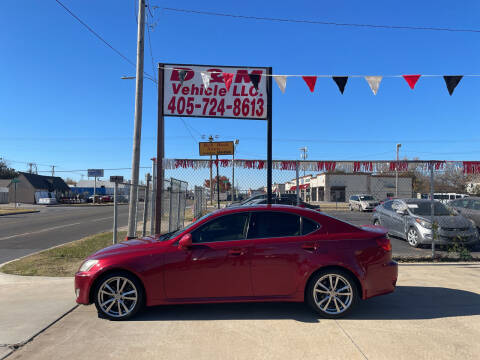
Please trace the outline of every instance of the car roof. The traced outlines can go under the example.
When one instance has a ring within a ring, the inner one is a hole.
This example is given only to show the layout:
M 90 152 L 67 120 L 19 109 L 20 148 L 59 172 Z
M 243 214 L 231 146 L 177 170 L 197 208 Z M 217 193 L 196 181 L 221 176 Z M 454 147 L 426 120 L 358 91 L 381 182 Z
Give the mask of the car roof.
M 250 205 L 246 205 L 237 207 L 229 207 L 220 209 L 215 211 L 214 213 L 219 215 L 221 214 L 225 214 L 238 212 L 251 211 L 259 211 L 263 210 L 276 211 L 280 211 L 293 213 L 300 214 L 318 214 L 320 212 L 309 209 L 299 207 L 290 205 L 270 204 L 271 205 L 265 204 L 254 204 Z

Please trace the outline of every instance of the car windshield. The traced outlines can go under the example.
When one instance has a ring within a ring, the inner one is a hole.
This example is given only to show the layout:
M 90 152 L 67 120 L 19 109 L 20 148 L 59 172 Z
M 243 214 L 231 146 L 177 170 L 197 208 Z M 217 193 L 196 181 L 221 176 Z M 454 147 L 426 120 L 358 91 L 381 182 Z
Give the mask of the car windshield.
M 367 196 L 369 195 L 365 196 L 359 196 L 360 201 L 371 201 L 375 199 L 371 196 Z
M 191 223 L 185 227 L 175 231 L 170 232 L 160 235 L 157 241 L 166 241 L 174 238 L 180 234 L 181 233 L 189 229 L 198 222 L 212 215 L 214 213 L 212 212 L 211 212 L 198 219 L 197 221 Z
M 431 216 L 431 202 L 418 202 L 416 203 L 407 203 L 408 208 L 413 214 L 421 216 Z M 434 216 L 445 216 L 452 215 L 452 213 L 446 206 L 438 202 L 434 202 Z

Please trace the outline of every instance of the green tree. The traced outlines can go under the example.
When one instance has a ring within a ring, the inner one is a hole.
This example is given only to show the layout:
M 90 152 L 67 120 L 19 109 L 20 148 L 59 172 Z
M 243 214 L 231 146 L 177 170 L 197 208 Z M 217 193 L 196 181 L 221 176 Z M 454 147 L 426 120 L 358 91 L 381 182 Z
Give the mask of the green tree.
M 18 172 L 14 171 L 16 170 L 7 166 L 9 165 L 2 159 L 0 159 L 0 179 L 12 179 L 18 176 L 19 175 Z

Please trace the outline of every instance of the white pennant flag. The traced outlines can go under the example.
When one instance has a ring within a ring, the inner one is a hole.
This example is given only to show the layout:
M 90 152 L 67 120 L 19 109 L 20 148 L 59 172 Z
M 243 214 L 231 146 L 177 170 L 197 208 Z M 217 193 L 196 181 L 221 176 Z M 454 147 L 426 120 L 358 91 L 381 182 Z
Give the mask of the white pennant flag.
M 275 75 L 273 76 L 278 86 L 282 92 L 283 93 L 285 92 L 287 77 L 288 76 L 280 75 Z
M 378 91 L 380 83 L 382 80 L 382 76 L 365 76 L 365 79 L 368 83 L 374 95 L 376 95 Z
M 206 91 L 208 89 L 210 82 L 211 78 L 211 74 L 206 72 L 201 72 L 203 83 Z

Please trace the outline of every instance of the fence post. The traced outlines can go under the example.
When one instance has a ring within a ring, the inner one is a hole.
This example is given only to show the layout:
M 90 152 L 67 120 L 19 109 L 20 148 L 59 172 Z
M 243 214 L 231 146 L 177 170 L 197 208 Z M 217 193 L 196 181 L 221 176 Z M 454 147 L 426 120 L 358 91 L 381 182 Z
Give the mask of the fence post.
M 148 172 L 146 175 L 146 184 L 144 200 L 144 209 L 143 220 L 142 233 L 142 237 L 146 237 L 146 225 L 148 218 L 148 210 L 149 192 L 149 188 L 151 177 L 151 176 Z
M 154 235 L 155 229 L 155 210 L 156 204 L 155 206 L 156 194 L 156 180 L 157 182 L 156 175 L 156 159 L 152 157 L 152 184 L 151 201 L 150 228 L 150 235 Z
M 173 226 L 172 217 L 172 212 L 173 194 L 173 178 L 170 178 L 170 192 L 169 211 L 169 232 L 174 231 L 173 229 L 172 231 Z
M 297 207 L 300 203 L 299 192 L 299 163 L 300 162 L 296 161 L 296 187 L 297 203 Z
M 434 223 L 434 164 L 431 162 L 429 163 L 430 167 L 430 188 L 431 208 L 431 216 L 432 236 L 432 248 L 431 246 L 432 252 L 432 258 L 435 258 L 435 232 L 436 234 Z
M 113 244 L 117 244 L 117 219 L 118 215 L 117 210 L 117 195 L 118 183 L 119 182 L 115 181 L 114 186 L 114 207 L 113 226 Z
M 134 230 L 134 236 L 137 237 L 137 232 L 138 214 L 139 194 L 139 184 L 137 184 L 133 186 L 136 186 L 136 195 L 135 212 Z
M 176 230 L 181 228 L 182 226 L 180 224 L 180 218 L 181 202 L 181 195 L 182 191 L 181 186 L 181 182 L 180 184 L 178 194 L 178 203 L 177 220 L 177 229 L 174 230 Z

